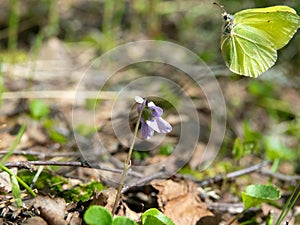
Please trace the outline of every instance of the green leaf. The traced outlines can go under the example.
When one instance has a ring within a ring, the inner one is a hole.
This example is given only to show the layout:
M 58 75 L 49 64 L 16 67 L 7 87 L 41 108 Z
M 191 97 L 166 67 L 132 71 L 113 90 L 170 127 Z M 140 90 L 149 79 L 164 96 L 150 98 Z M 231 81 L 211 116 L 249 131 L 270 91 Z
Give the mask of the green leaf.
M 272 135 L 274 136 L 266 136 L 264 139 L 265 146 L 267 159 L 273 161 L 278 159 L 285 160 L 295 160 L 297 156 L 296 155 L 292 150 L 287 147 L 280 141 L 280 137 L 278 136 Z
M 85 137 L 87 137 L 96 133 L 98 128 L 94 126 L 89 126 L 85 124 L 78 124 L 75 129 L 77 133 L 78 132 L 81 135 Z
M 49 136 L 51 140 L 53 140 L 55 142 L 63 144 L 67 143 L 67 138 L 62 134 L 54 130 L 49 130 L 48 133 L 49 131 Z
M 248 121 L 243 121 L 244 140 L 246 142 L 258 142 L 261 138 L 261 134 L 258 132 L 252 129 Z
M 47 116 L 50 110 L 48 105 L 44 102 L 40 100 L 32 100 L 29 104 L 30 115 L 35 119 L 39 119 Z
M 35 195 L 35 194 L 30 188 L 23 180 L 19 178 L 14 174 L 12 173 L 10 169 L 5 166 L 4 165 L 4 164 L 10 157 L 13 153 L 20 141 L 25 131 L 26 127 L 26 126 L 24 123 L 18 132 L 18 133 L 16 138 L 6 154 L 1 160 L 0 165 L 0 169 L 6 171 L 10 176 L 10 178 L 12 186 L 12 192 L 15 199 L 18 207 L 21 207 L 22 205 L 21 193 L 18 181 L 20 182 L 22 186 L 26 188 L 34 197 Z
M 159 147 L 159 153 L 160 155 L 164 155 L 169 156 L 174 150 L 173 145 L 169 143 L 170 144 L 163 145 Z
M 143 160 L 149 157 L 149 152 L 146 152 L 135 150 L 134 149 L 132 153 L 133 159 L 138 160 Z
M 101 206 L 93 205 L 88 208 L 84 214 L 84 222 L 90 225 L 112 225 L 113 218 L 112 217 L 111 213 L 103 207 Z
M 136 222 L 124 216 L 119 216 L 115 218 L 114 219 L 112 225 L 139 225 Z
M 241 139 L 237 138 L 236 138 L 234 143 L 233 150 L 232 152 L 235 160 L 237 160 L 241 158 L 254 152 L 256 148 L 257 144 L 257 142 L 253 141 L 242 141 Z
M 235 160 L 237 160 L 243 157 L 244 155 L 243 146 L 242 142 L 240 138 L 236 138 L 234 142 L 234 144 L 232 152 Z
M 10 157 L 13 153 L 20 141 L 25 131 L 26 127 L 26 126 L 24 123 L 18 132 L 17 136 L 13 143 L 10 147 L 8 151 L 2 159 L 1 158 L 0 165 L 0 169 L 7 172 L 10 176 L 11 181 L 12 185 L 12 191 L 14 196 L 16 200 L 17 206 L 21 206 L 22 204 L 21 195 L 19 186 L 18 182 L 32 195 L 35 197 L 36 195 L 32 189 L 20 178 L 16 175 L 12 173 L 10 169 L 5 166 L 4 165 L 4 164 Z
M 67 137 L 63 134 L 61 133 L 57 130 L 58 122 L 52 119 L 46 119 L 43 121 L 43 125 L 47 132 L 51 140 L 52 140 L 59 143 L 63 144 L 67 143 Z
M 175 225 L 172 221 L 171 219 L 170 219 L 157 209 L 156 208 L 153 208 L 149 209 L 145 212 L 142 215 L 142 224 L 145 225 Z
M 20 207 L 22 206 L 21 192 L 20 189 L 19 184 L 15 175 L 14 174 L 10 174 L 10 179 L 12 186 L 12 193 L 16 201 L 17 206 Z
M 245 209 L 249 209 L 248 208 L 257 206 L 263 202 L 265 202 L 273 200 L 277 200 L 281 197 L 280 192 L 278 188 L 272 185 L 263 185 L 259 184 L 257 185 L 251 185 L 247 186 L 246 191 L 247 192 L 242 192 L 242 198 L 244 205 Z

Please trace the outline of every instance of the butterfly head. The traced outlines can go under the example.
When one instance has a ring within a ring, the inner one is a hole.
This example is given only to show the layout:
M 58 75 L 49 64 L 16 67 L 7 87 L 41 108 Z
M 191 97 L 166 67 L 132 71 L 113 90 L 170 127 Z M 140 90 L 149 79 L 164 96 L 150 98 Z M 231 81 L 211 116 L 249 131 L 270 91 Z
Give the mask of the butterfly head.
M 224 12 L 221 14 L 224 19 L 226 23 L 233 23 L 234 17 L 234 16 L 226 12 Z
M 223 11 L 223 13 L 221 14 L 224 19 L 227 25 L 229 23 L 233 24 L 234 16 L 226 12 L 225 8 L 224 6 L 219 4 L 219 3 L 214 2 L 213 4 L 214 4 L 220 7 Z
M 225 11 L 221 14 L 222 16 L 225 21 L 225 23 L 223 29 L 223 35 L 229 35 L 231 32 L 234 26 L 234 16 L 230 14 Z
M 218 3 L 214 2 L 213 4 L 214 4 L 220 7 L 223 11 L 223 13 L 221 14 L 224 20 L 225 20 L 225 24 L 223 28 L 223 35 L 229 35 L 231 32 L 234 26 L 234 16 L 226 12 L 225 7 L 221 5 Z

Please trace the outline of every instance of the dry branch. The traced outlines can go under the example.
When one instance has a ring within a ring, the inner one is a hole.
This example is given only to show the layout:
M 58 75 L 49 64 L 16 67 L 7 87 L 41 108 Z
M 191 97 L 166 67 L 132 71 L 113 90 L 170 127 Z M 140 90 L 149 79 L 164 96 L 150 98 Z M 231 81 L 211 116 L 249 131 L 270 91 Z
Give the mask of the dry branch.
M 34 166 L 65 166 L 80 167 L 89 168 L 106 171 L 116 173 L 120 173 L 120 175 L 123 171 L 122 169 L 118 169 L 97 165 L 99 164 L 91 164 L 85 161 L 71 161 L 67 162 L 53 161 L 19 161 L 17 162 L 8 162 L 4 165 L 9 168 L 14 167 L 20 168 L 33 169 Z M 141 178 L 145 176 L 141 174 L 133 171 L 128 171 L 127 175 Z

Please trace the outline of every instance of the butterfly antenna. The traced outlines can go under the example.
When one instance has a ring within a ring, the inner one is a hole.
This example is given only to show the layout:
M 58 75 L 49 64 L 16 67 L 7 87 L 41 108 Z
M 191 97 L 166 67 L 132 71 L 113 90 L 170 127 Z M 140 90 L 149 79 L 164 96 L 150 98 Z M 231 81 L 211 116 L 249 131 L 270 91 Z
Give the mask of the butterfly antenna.
M 224 11 L 222 12 L 226 12 L 225 7 L 224 6 L 219 4 L 220 3 L 214 2 L 213 3 L 213 4 L 218 6 Z

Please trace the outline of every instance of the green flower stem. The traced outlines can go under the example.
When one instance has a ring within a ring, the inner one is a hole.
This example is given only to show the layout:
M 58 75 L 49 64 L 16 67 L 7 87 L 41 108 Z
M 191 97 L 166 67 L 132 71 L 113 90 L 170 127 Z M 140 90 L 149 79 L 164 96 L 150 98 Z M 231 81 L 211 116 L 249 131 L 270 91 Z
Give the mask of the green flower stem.
M 4 157 L 1 159 L 0 164 L 0 170 L 2 170 L 8 173 L 10 177 L 15 177 L 20 184 L 33 196 L 35 197 L 36 195 L 34 191 L 19 177 L 13 173 L 12 174 L 11 170 L 4 165 L 3 165 L 11 156 L 15 150 L 21 139 L 25 131 L 26 127 L 26 126 L 24 123 L 18 132 L 17 136 L 13 143 Z
M 297 200 L 300 196 L 300 192 L 299 191 L 296 195 L 296 192 L 298 189 L 300 185 L 300 180 L 299 180 L 292 193 L 287 201 L 284 206 L 275 224 L 276 225 L 277 225 L 281 224 L 284 219 L 295 204 Z
M 20 177 L 16 175 L 16 177 L 18 181 L 33 197 L 36 197 L 36 193 L 23 181 Z
M 19 4 L 22 3 L 18 0 L 11 0 L 10 3 L 10 14 L 9 19 L 8 42 L 8 50 L 12 51 L 16 50 L 17 46 L 18 31 L 19 21 Z
M 22 179 L 13 173 L 12 174 L 11 170 L 2 164 L 0 162 L 0 169 L 8 173 L 10 177 L 11 176 L 15 176 L 18 182 L 33 196 L 36 197 L 36 193 L 25 183 Z
M 138 131 L 139 126 L 144 108 L 145 105 L 143 104 L 141 108 L 137 122 L 135 128 L 133 139 L 128 153 L 127 158 L 124 163 L 124 167 L 120 182 L 116 196 L 114 204 L 112 211 L 113 216 L 115 213 L 120 200 L 121 192 L 125 181 L 126 175 L 130 167 L 131 157 L 133 150 L 133 146 L 134 148 L 135 141 Z
M 24 123 L 18 132 L 17 135 L 17 136 L 13 143 L 10 147 L 8 151 L 4 157 L 2 158 L 0 162 L 3 164 L 11 157 L 13 153 L 20 141 L 25 131 L 26 127 L 26 126 Z

